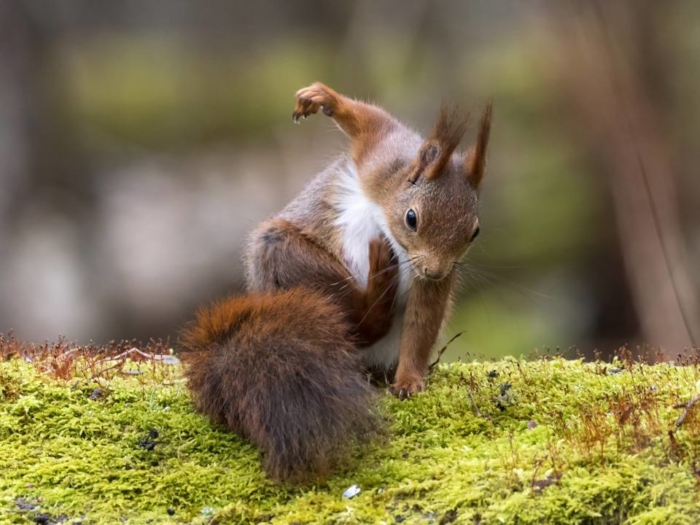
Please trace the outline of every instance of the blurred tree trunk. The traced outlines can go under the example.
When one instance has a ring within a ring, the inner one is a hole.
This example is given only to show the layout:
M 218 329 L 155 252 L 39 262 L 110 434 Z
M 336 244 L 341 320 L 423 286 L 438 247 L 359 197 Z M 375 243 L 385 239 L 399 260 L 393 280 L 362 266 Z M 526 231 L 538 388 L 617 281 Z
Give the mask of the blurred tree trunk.
M 28 178 L 31 162 L 31 120 L 33 63 L 35 52 L 32 35 L 23 12 L 18 3 L 8 1 L 0 2 L 0 261 L 4 261 L 0 268 L 0 297 L 7 296 L 4 287 L 8 285 L 7 262 L 11 254 L 10 238 L 13 225 L 17 219 L 17 207 L 20 195 L 30 184 Z M 0 301 L 0 323 L 7 319 L 9 312 L 5 301 Z
M 26 256 L 15 249 L 28 234 L 38 232 L 40 222 L 52 234 L 53 218 L 57 218 L 71 230 L 79 241 L 79 253 L 70 253 L 66 260 L 77 266 L 81 282 L 93 297 L 99 294 L 99 281 L 92 256 L 94 244 L 97 200 L 84 152 L 78 143 L 76 131 L 62 112 L 68 99 L 62 91 L 61 77 L 56 74 L 56 51 L 59 47 L 63 19 L 59 14 L 63 6 L 36 4 L 19 0 L 3 0 L 0 5 L 0 229 L 0 258 L 5 264 L 0 267 L 0 286 L 8 286 L 18 279 L 15 270 L 24 266 L 24 261 L 15 258 Z M 41 286 L 43 275 L 33 275 L 23 280 L 16 288 L 0 289 L 0 298 L 19 293 L 11 310 L 3 310 L 4 305 L 0 302 L 0 329 L 5 329 L 35 320 L 41 305 L 48 301 L 47 292 Z M 34 269 L 51 270 L 52 260 L 33 265 Z M 79 308 L 62 311 L 67 317 Z M 14 264 L 7 263 L 14 258 Z
M 663 346 L 668 357 L 692 346 L 700 318 L 697 298 L 687 261 L 679 218 L 676 180 L 671 154 L 664 131 L 663 90 L 659 72 L 663 70 L 663 57 L 655 45 L 656 53 L 650 53 L 648 47 L 658 33 L 662 19 L 658 14 L 655 1 L 620 3 L 610 7 L 603 3 L 577 4 L 582 6 L 580 10 L 558 8 L 553 10 L 565 99 L 570 102 L 579 126 L 585 130 L 609 181 L 621 251 L 637 315 L 640 321 L 644 343 Z
M 13 2 L 0 2 L 0 228 L 6 228 L 11 220 L 16 194 L 22 185 L 26 185 L 25 177 L 30 165 L 29 142 L 31 105 L 31 65 L 33 61 L 34 49 L 30 32 L 19 6 Z M 7 245 L 6 240 L 7 232 L 0 229 L 0 256 L 3 256 Z

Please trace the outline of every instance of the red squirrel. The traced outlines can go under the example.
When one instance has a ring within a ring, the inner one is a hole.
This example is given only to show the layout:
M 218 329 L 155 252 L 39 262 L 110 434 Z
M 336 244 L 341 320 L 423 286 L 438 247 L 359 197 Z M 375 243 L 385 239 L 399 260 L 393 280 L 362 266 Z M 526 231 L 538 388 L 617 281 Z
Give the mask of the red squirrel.
M 261 448 L 264 468 L 274 480 L 301 482 L 324 477 L 346 455 L 349 445 L 366 440 L 379 428 L 366 371 L 394 376 L 389 390 L 404 400 L 423 390 L 431 352 L 446 318 L 457 281 L 457 265 L 479 233 L 477 202 L 485 169 L 492 111 L 489 103 L 479 123 L 475 144 L 465 153 L 455 151 L 466 130 L 466 120 L 443 107 L 430 135 L 426 140 L 379 107 L 345 97 L 319 82 L 297 91 L 293 121 L 323 111 L 350 138 L 350 150 L 321 172 L 285 209 L 253 230 L 246 252 L 247 295 L 230 298 L 198 312 L 195 321 L 181 336 L 187 363 L 185 371 L 197 409 Z

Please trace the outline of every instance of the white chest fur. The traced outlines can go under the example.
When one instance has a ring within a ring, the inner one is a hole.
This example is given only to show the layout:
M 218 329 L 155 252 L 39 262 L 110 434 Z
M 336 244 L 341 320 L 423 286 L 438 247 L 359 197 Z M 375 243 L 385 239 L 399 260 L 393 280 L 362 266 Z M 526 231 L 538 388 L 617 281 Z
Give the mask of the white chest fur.
M 391 330 L 385 337 L 374 345 L 362 350 L 364 359 L 367 365 L 391 367 L 398 361 L 400 339 L 406 302 L 412 279 L 412 272 L 405 250 L 395 241 L 389 229 L 382 209 L 364 195 L 354 166 L 349 162 L 339 167 L 336 199 L 335 204 L 338 214 L 335 224 L 341 233 L 342 245 L 342 255 L 345 263 L 359 285 L 366 289 L 369 269 L 369 245 L 371 240 L 382 235 L 388 239 L 398 258 L 399 270 L 399 287 L 398 296 L 394 306 L 395 312 Z
M 371 240 L 380 236 L 382 231 L 376 219 L 377 214 L 376 205 L 367 199 L 361 191 L 360 185 L 354 170 L 344 170 L 339 173 L 339 183 L 336 204 L 338 215 L 335 225 L 341 233 L 342 243 L 342 255 L 346 265 L 359 285 L 366 289 L 369 269 L 369 245 Z

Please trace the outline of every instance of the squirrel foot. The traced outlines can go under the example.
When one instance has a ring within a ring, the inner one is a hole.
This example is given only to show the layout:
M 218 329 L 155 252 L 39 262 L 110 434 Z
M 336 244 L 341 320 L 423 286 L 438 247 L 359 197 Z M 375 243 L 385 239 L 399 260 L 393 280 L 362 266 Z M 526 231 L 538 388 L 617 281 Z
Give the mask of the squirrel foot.
M 295 94 L 296 102 L 293 117 L 294 122 L 298 123 L 300 117 L 304 119 L 310 115 L 317 113 L 320 108 L 326 116 L 332 117 L 335 111 L 337 96 L 335 92 L 320 82 L 316 82 L 309 86 L 301 89 Z
M 370 241 L 369 250 L 369 271 L 368 280 L 378 289 L 385 291 L 388 287 L 392 286 L 392 293 L 389 298 L 393 303 L 393 297 L 398 280 L 398 260 L 388 242 L 385 238 L 375 238 Z
M 413 395 L 424 390 L 425 386 L 422 378 L 418 376 L 400 379 L 397 379 L 395 383 L 390 386 L 389 391 L 394 395 L 403 400 L 408 399 Z

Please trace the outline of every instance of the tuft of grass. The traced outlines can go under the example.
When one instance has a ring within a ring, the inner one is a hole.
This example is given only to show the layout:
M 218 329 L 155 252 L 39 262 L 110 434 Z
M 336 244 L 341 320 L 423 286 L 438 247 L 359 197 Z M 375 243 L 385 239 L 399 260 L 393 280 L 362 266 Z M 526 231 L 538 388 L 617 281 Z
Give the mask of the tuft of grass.
M 700 405 L 696 403 L 700 370 L 696 362 L 650 365 L 623 358 L 607 363 L 551 358 L 528 361 L 507 358 L 497 362 L 437 364 L 426 392 L 405 403 L 386 394 L 380 401 L 388 417 L 389 441 L 376 444 L 356 459 L 353 469 L 338 473 L 323 484 L 301 487 L 279 486 L 264 477 L 256 449 L 193 411 L 177 359 L 163 359 L 171 353 L 163 342 L 141 347 L 144 353 L 130 352 L 132 343 L 89 349 L 68 344 L 31 346 L 6 337 L 0 342 L 0 523 L 24 523 L 39 519 L 68 523 L 232 523 L 577 523 L 688 524 L 700 522 Z M 362 491 L 350 500 L 342 495 L 353 484 Z

